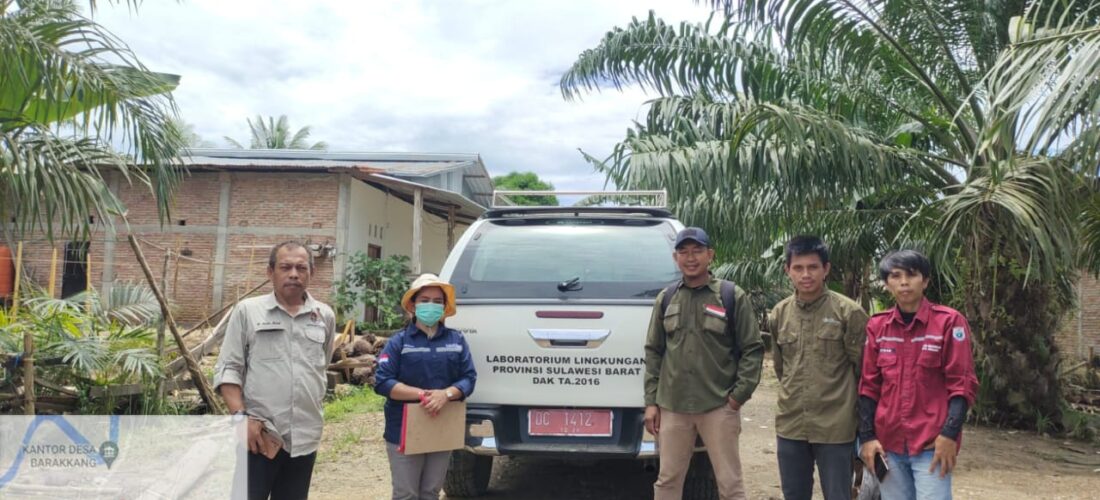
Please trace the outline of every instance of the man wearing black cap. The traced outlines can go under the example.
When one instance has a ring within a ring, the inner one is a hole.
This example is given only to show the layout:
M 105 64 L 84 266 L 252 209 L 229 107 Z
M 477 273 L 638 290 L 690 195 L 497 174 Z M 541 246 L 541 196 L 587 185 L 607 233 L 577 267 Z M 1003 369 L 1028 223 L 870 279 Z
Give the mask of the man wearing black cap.
M 746 499 L 738 448 L 738 439 L 741 429 L 740 407 L 748 401 L 759 382 L 763 355 L 763 346 L 750 300 L 740 288 L 710 275 L 709 266 L 715 254 L 708 236 L 701 228 L 690 227 L 678 232 L 673 256 L 682 274 L 682 280 L 662 291 L 656 299 L 646 342 L 645 423 L 647 430 L 657 438 L 661 467 L 654 488 L 654 500 L 680 499 L 697 436 L 701 437 L 708 450 L 721 500 Z

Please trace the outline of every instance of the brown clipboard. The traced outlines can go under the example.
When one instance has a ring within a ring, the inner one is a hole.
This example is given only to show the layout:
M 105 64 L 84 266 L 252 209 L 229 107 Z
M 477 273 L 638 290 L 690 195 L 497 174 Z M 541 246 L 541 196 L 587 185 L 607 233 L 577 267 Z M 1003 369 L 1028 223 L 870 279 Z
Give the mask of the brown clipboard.
M 464 401 L 454 401 L 446 404 L 438 414 L 433 416 L 417 403 L 405 403 L 403 412 L 401 435 L 398 451 L 406 455 L 410 455 L 452 450 L 464 448 L 465 441 L 466 405 Z

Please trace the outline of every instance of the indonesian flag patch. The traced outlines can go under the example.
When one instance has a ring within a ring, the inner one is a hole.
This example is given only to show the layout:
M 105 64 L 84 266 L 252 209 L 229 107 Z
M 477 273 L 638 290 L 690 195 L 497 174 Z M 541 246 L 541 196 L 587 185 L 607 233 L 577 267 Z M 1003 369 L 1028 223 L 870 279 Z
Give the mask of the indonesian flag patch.
M 387 354 L 381 354 L 381 355 L 378 359 L 378 363 L 380 364 L 387 363 L 389 360 L 389 355 Z
M 715 317 L 725 319 L 726 315 L 726 310 L 722 307 L 715 305 L 705 305 L 705 314 Z

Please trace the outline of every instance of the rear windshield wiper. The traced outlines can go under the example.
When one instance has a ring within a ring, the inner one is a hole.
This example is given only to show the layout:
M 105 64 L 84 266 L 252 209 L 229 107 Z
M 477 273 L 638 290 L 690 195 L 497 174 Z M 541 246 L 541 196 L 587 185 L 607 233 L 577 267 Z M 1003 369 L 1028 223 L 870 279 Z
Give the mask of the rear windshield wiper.
M 560 292 L 575 291 L 579 291 L 583 289 L 580 280 L 579 276 L 566 281 L 561 282 L 557 284 L 557 288 Z

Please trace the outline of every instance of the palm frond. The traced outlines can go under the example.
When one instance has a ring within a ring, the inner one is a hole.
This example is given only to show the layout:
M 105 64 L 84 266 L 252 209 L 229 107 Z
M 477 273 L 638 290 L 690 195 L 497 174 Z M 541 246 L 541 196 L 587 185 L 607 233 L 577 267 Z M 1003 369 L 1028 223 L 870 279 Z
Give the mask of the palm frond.
M 1096 275 L 1100 273 L 1100 183 L 1095 177 L 1092 184 L 1085 207 L 1081 215 L 1081 266 Z
M 122 350 L 115 353 L 111 363 L 118 368 L 124 376 L 146 380 L 158 377 L 163 374 L 163 369 L 155 352 L 153 352 L 146 348 L 135 348 Z
M 151 289 L 147 285 L 116 282 L 111 284 L 108 294 L 105 296 L 94 290 L 80 292 L 64 299 L 42 299 L 35 303 L 70 312 L 81 313 L 86 305 L 90 305 L 92 315 L 105 323 L 113 321 L 128 326 L 152 326 L 161 319 L 160 305 Z
M 1017 29 L 1016 42 L 1003 52 L 988 77 L 990 106 L 1001 113 L 1001 122 L 987 132 L 984 138 L 986 144 L 1004 143 L 1017 144 L 1019 150 L 1042 155 L 1056 154 L 1068 142 L 1080 135 L 1090 133 L 1100 122 L 1100 83 L 1094 75 L 1100 74 L 1100 24 L 1093 19 L 1100 10 L 1100 5 L 1092 5 L 1084 12 L 1074 15 L 1065 12 L 1055 15 L 1061 6 L 1052 4 L 1046 8 L 1035 8 L 1030 16 L 1021 19 Z M 1005 137 L 1018 129 L 1019 137 Z
M 997 166 L 998 176 L 977 176 L 965 183 L 961 191 L 938 200 L 913 217 L 935 222 L 926 236 L 930 252 L 942 266 L 949 268 L 957 264 L 951 257 L 959 246 L 973 245 L 980 240 L 997 239 L 992 248 L 994 255 L 984 253 L 990 249 L 973 248 L 976 257 L 988 259 L 1011 258 L 1025 270 L 1021 278 L 1025 284 L 1030 279 L 1049 280 L 1060 276 L 1065 266 L 1076 260 L 1077 229 L 1066 221 L 1077 220 L 1075 196 L 1078 191 L 1079 182 L 1070 169 L 1056 161 L 1040 158 L 1020 159 Z
M 63 361 L 69 365 L 78 373 L 93 374 L 102 370 L 108 364 L 109 346 L 99 336 L 88 336 L 79 338 L 64 338 L 45 346 L 44 350 L 49 351 L 61 356 Z
M 178 84 L 179 77 L 149 72 L 120 40 L 77 12 L 72 2 L 27 2 L 20 9 L 4 12 L 0 19 L 0 155 L 0 190 L 5 195 L 0 205 L 0 217 L 16 217 L 20 230 L 44 228 L 51 237 L 55 230 L 70 234 L 86 228 L 89 214 L 105 215 L 119 210 L 118 203 L 106 191 L 99 168 L 107 168 L 119 172 L 126 181 L 148 185 L 156 196 L 162 218 L 168 215 L 172 190 L 184 174 L 176 157 L 182 145 L 177 135 L 170 132 L 169 122 L 177 110 L 169 92 Z M 46 167 L 63 178 L 49 182 L 42 173 Z M 45 190 L 38 201 L 31 200 L 39 186 Z
M 128 173 L 131 169 L 126 159 L 94 139 L 72 139 L 60 137 L 51 129 L 32 124 L 19 131 L 0 132 L 0 192 L 4 194 L 0 209 L 0 216 L 14 218 L 18 230 L 25 233 L 37 229 L 43 229 L 49 238 L 59 235 L 84 236 L 91 216 L 110 224 L 112 214 L 123 212 L 122 204 L 107 186 L 100 169 L 109 168 Z M 146 174 L 139 170 L 130 174 L 147 181 Z

